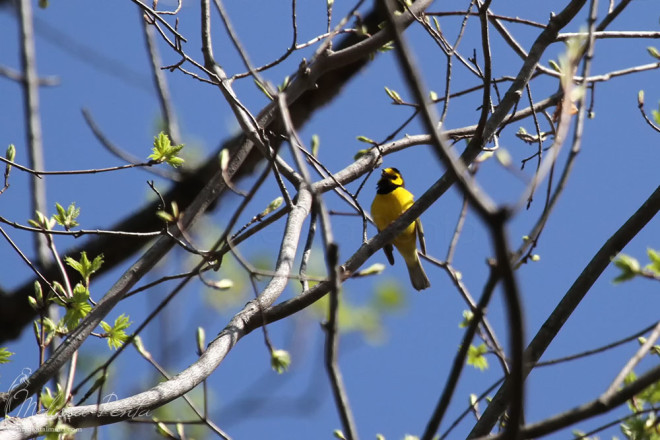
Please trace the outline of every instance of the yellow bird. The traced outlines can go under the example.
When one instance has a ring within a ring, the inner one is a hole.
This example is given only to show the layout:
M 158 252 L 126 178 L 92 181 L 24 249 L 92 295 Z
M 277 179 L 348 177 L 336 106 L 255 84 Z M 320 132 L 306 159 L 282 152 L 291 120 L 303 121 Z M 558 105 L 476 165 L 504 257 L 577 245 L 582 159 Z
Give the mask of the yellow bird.
M 397 168 L 385 168 L 382 172 L 381 177 L 377 184 L 377 193 L 371 206 L 371 214 L 379 232 L 385 228 L 394 221 L 414 203 L 414 196 L 404 188 L 404 179 Z M 417 290 L 422 290 L 430 287 L 430 282 L 423 268 L 418 255 L 416 243 L 418 236 L 423 253 L 425 253 L 425 244 L 423 238 L 423 232 L 420 219 L 417 219 L 402 232 L 383 248 L 390 264 L 394 264 L 392 244 L 395 246 L 404 259 L 407 266 L 412 285 Z

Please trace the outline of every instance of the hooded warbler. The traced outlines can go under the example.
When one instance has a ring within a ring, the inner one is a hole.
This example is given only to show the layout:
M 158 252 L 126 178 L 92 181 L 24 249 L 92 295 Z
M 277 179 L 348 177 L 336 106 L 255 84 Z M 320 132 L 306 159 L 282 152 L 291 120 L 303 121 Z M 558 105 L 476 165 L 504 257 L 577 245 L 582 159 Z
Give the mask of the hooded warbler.
M 399 170 L 395 168 L 385 168 L 382 172 L 381 177 L 377 184 L 377 193 L 371 206 L 371 214 L 379 232 L 385 228 L 394 221 L 414 203 L 414 196 L 404 188 L 404 180 Z M 425 245 L 423 239 L 423 232 L 420 219 L 417 219 L 402 232 L 383 248 L 390 264 L 394 264 L 393 250 L 392 245 L 394 245 L 405 260 L 413 287 L 417 290 L 422 290 L 430 287 L 430 282 L 423 268 L 417 252 L 416 240 L 419 236 L 421 248 L 425 253 Z

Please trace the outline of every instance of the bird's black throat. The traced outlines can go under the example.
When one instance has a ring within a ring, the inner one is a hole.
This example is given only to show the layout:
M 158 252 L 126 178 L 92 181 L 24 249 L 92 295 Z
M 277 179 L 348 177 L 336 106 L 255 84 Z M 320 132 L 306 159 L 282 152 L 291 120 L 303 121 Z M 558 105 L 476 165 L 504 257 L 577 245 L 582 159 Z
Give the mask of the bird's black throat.
M 390 193 L 400 186 L 394 183 L 390 180 L 385 178 L 381 178 L 377 183 L 377 194 L 388 194 Z

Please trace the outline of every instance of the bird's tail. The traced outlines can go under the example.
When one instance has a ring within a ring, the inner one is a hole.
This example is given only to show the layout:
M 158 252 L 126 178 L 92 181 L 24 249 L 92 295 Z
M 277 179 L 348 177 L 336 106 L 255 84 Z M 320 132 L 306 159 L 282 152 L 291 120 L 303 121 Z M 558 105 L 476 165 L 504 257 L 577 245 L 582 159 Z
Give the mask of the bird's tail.
M 430 282 L 426 274 L 419 258 L 416 251 L 415 253 L 415 259 L 409 262 L 407 260 L 406 262 L 411 282 L 413 286 L 417 290 L 423 290 L 430 287 Z

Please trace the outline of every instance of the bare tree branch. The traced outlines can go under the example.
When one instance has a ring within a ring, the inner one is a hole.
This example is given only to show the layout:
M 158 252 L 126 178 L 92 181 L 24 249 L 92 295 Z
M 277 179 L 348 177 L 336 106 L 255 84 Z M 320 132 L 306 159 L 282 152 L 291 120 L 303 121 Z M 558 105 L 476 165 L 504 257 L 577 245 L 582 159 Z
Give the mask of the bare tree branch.
M 656 366 L 639 377 L 633 382 L 617 390 L 613 393 L 604 394 L 592 401 L 566 411 L 562 413 L 543 421 L 525 426 L 521 429 L 520 438 L 527 439 L 537 438 L 545 435 L 550 434 L 584 420 L 609 411 L 623 404 L 649 386 L 660 380 L 660 366 Z M 502 434 L 491 436 L 479 438 L 483 440 L 503 440 L 508 437 Z
M 34 169 L 44 169 L 43 142 L 39 98 L 39 81 L 36 64 L 36 51 L 34 39 L 32 6 L 30 0 L 19 0 L 18 5 L 20 24 L 21 58 L 23 77 L 22 87 L 26 126 L 27 151 L 30 167 Z M 44 181 L 36 176 L 31 176 L 30 181 L 31 210 L 46 213 L 46 186 Z M 48 246 L 46 237 L 42 235 L 34 235 L 34 247 L 40 267 L 46 266 L 50 260 Z
M 534 365 L 540 358 L 564 324 L 610 262 L 611 258 L 621 251 L 629 241 L 633 239 L 647 224 L 660 209 L 660 187 L 658 187 L 640 207 L 606 242 L 594 256 L 567 292 L 525 350 L 525 358 L 527 363 Z M 488 407 L 472 431 L 471 438 L 487 435 L 495 424 L 497 419 L 503 412 L 509 399 L 509 382 L 507 379 L 490 402 Z M 528 375 L 533 367 L 526 367 L 524 373 Z

